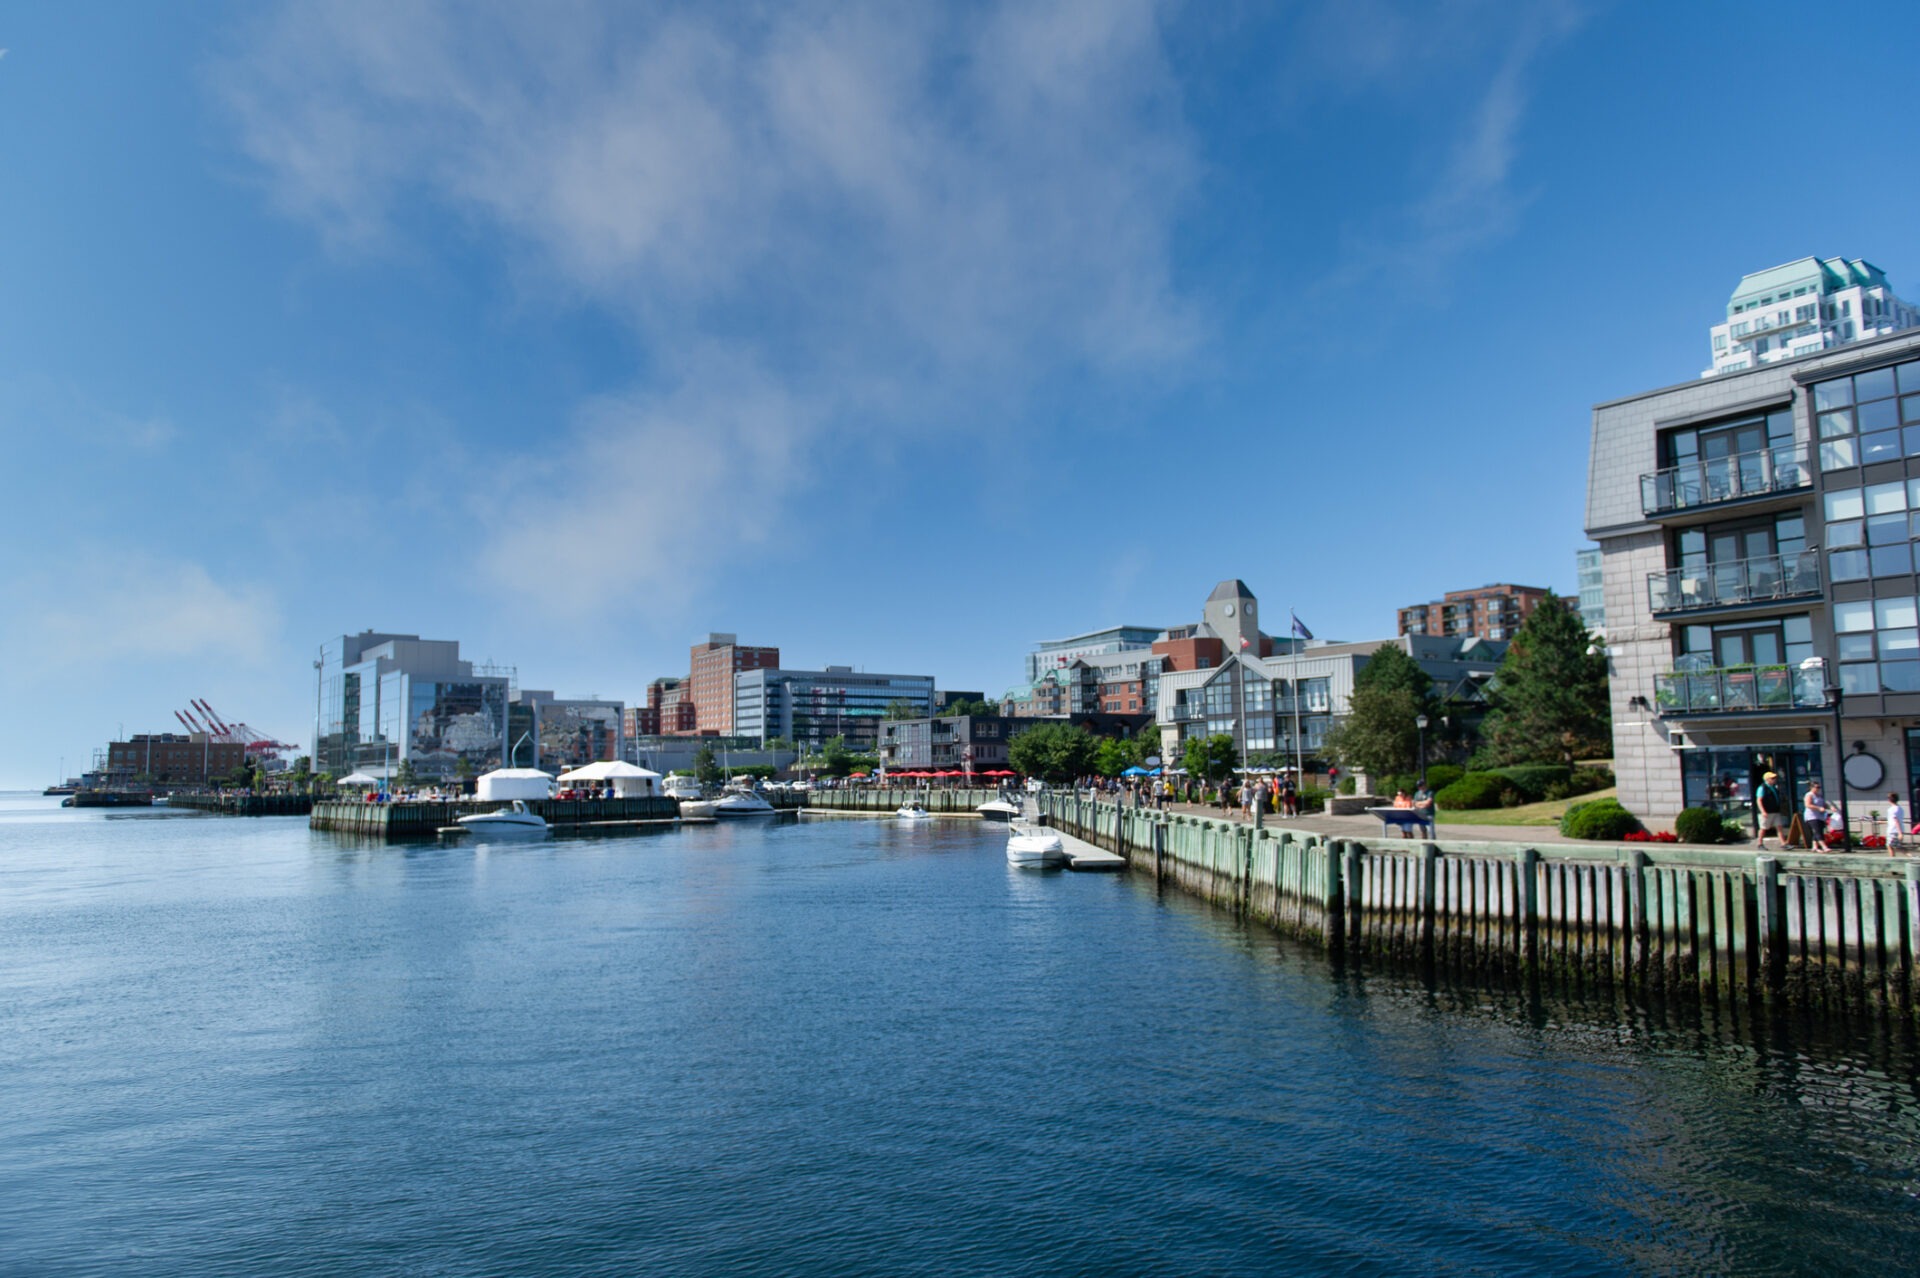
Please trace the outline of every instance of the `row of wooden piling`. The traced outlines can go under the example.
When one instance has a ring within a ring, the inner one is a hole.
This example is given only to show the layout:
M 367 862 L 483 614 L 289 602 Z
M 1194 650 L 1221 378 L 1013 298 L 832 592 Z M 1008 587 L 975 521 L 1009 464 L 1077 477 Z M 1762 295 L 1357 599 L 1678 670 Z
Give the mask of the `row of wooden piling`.
M 1050 793 L 1040 801 L 1044 817 L 1063 831 L 1124 856 L 1133 870 L 1335 952 L 1498 981 L 1543 980 L 1574 989 L 1730 1000 L 1762 998 L 1838 1008 L 1916 1009 L 1912 975 L 1920 947 L 1920 864 L 1906 858 L 1787 853 L 1772 855 L 1698 848 L 1347 839 L 1271 825 L 1264 828 Z

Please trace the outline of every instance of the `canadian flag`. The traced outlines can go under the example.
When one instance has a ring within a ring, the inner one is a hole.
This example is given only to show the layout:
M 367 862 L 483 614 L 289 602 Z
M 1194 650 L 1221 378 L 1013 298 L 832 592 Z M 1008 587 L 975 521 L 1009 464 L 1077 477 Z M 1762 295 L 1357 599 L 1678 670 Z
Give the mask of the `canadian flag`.
M 1250 639 L 1243 636 L 1240 640 L 1240 648 L 1243 650 L 1247 649 L 1250 645 Z

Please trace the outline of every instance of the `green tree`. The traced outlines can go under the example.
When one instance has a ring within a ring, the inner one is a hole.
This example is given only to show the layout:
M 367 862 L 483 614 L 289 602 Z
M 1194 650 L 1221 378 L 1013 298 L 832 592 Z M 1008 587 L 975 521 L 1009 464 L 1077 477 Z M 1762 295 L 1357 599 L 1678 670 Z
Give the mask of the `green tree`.
M 1323 750 L 1350 773 L 1357 770 L 1376 776 L 1414 770 L 1417 764 L 1418 732 L 1416 717 L 1426 709 L 1411 689 L 1404 687 L 1359 687 L 1356 679 L 1356 689 L 1349 701 L 1348 712 L 1327 734 Z
M 290 775 L 292 787 L 296 793 L 305 794 L 311 791 L 315 779 L 312 770 L 310 756 L 300 756 L 295 759 Z
M 1483 746 L 1475 760 L 1489 766 L 1542 762 L 1571 765 L 1578 759 L 1604 753 L 1610 746 L 1611 734 L 1606 657 L 1594 647 L 1582 617 L 1549 591 L 1515 636 L 1490 688 L 1491 708 L 1481 728 Z
M 938 713 L 943 716 L 972 716 L 995 715 L 999 714 L 999 707 L 994 703 L 983 700 L 960 699 L 953 702 Z
M 1010 767 L 1021 773 L 1055 783 L 1069 781 L 1093 770 L 1099 745 L 1097 739 L 1084 728 L 1062 723 L 1043 723 L 1019 733 L 1009 744 Z
M 722 774 L 717 757 L 711 746 L 703 745 L 696 753 L 693 762 L 695 776 L 704 787 L 719 784 L 722 779 Z
M 1093 770 L 1102 776 L 1113 778 L 1137 762 L 1136 754 L 1131 742 L 1125 739 L 1101 739 L 1097 746 Z
M 916 719 L 924 717 L 920 708 L 907 701 L 896 699 L 888 704 L 885 713 L 885 718 L 892 721 Z
M 1191 738 L 1186 744 L 1182 759 L 1182 766 L 1189 775 L 1218 783 L 1231 776 L 1240 763 L 1231 734 L 1219 733 L 1210 736 Z
M 394 781 L 400 788 L 409 789 L 415 786 L 418 780 L 417 772 L 411 758 L 403 758 L 395 771 Z

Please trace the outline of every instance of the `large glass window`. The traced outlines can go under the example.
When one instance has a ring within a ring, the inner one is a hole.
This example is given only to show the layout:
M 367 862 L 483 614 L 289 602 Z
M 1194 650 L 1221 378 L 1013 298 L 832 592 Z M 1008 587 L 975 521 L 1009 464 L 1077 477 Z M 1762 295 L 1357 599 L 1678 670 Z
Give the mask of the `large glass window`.
M 1907 456 L 1920 456 L 1920 360 L 1894 367 L 1879 369 L 1817 384 L 1813 388 L 1816 432 L 1820 442 L 1820 462 L 1823 472 Z
M 1920 692 L 1920 608 L 1913 595 L 1834 604 L 1833 613 L 1842 689 L 1847 693 Z
M 1887 482 L 1862 488 L 1835 489 L 1824 494 L 1825 541 L 1828 548 L 1830 580 L 1843 581 L 1908 574 L 1913 571 L 1919 549 L 1912 544 L 1920 538 L 1920 480 Z

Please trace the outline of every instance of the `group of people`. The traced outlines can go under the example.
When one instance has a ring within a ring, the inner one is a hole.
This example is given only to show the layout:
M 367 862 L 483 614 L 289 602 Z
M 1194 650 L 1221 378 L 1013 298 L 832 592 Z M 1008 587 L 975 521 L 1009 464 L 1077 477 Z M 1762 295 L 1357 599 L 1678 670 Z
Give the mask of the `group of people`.
M 1816 848 L 1836 842 L 1845 847 L 1847 833 L 1843 817 L 1839 810 L 1825 799 L 1820 780 L 1810 782 L 1802 798 L 1799 819 L 1808 844 Z M 1758 831 L 1757 848 L 1767 848 L 1769 837 L 1777 836 L 1783 849 L 1789 845 L 1790 826 L 1787 797 L 1780 792 L 1777 772 L 1766 771 L 1754 795 Z M 1897 793 L 1888 793 L 1885 814 L 1885 835 L 1889 848 L 1908 837 L 1910 830 L 1908 815 Z

